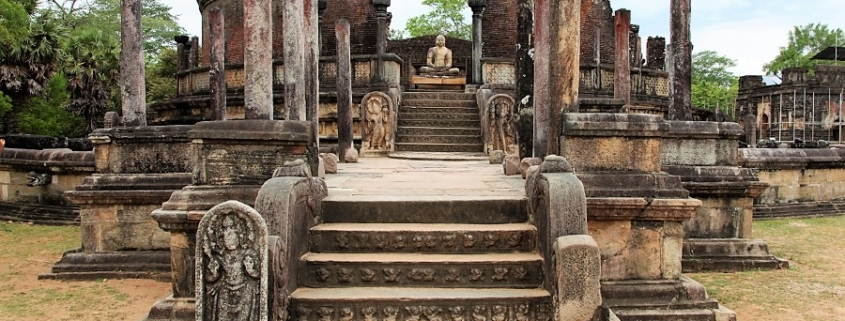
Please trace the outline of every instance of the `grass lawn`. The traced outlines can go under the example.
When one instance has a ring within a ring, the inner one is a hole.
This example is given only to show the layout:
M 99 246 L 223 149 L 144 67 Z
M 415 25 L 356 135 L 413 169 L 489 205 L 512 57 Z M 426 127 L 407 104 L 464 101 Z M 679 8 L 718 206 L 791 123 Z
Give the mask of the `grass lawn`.
M 766 240 L 775 255 L 790 260 L 791 268 L 787 270 L 734 273 L 699 273 L 688 275 L 705 285 L 710 295 L 737 313 L 739 321 L 766 320 L 843 320 L 845 315 L 845 216 L 829 218 L 777 220 L 754 222 L 755 237 Z M 146 280 L 103 280 L 84 282 L 38 281 L 36 275 L 48 272 L 64 251 L 80 246 L 79 227 L 49 227 L 0 222 L 0 320 L 28 321 L 33 320 L 138 320 L 144 317 L 154 302 L 169 293 L 171 284 Z

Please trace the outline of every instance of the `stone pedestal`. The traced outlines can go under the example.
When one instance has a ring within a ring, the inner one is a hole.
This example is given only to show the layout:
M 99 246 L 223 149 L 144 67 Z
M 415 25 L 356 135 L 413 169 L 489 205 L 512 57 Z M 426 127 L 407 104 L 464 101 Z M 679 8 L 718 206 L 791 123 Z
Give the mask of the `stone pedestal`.
M 65 195 L 80 208 L 82 247 L 66 253 L 52 269 L 52 273 L 40 276 L 44 278 L 75 279 L 126 278 L 146 278 L 169 279 L 170 266 L 168 234 L 159 228 L 149 214 L 167 200 L 172 192 L 190 184 L 190 171 L 192 167 L 187 133 L 191 126 L 171 126 L 167 127 L 135 127 L 104 129 L 98 130 L 89 135 L 94 147 L 96 173 L 87 177 L 74 189 Z
M 789 263 L 776 258 L 769 253 L 767 244 L 763 241 L 752 239 L 753 200 L 764 191 L 768 184 L 759 181 L 753 170 L 740 167 L 738 159 L 738 140 L 744 134 L 739 125 L 734 123 L 669 121 L 670 129 L 663 141 L 662 166 L 664 171 L 681 177 L 684 186 L 692 196 L 701 200 L 703 204 L 697 211 L 695 218 L 684 223 L 685 236 L 683 259 L 684 272 L 705 271 L 740 271 L 754 269 L 770 269 L 783 267 Z
M 589 234 L 597 241 L 601 256 L 602 306 L 620 316 L 636 316 L 646 319 L 663 319 L 666 309 L 678 316 L 693 315 L 705 309 L 712 316 L 719 308 L 718 303 L 708 298 L 702 285 L 681 277 L 681 263 L 683 236 L 683 222 L 692 218 L 702 201 L 690 198 L 679 177 L 661 172 L 661 140 L 670 127 L 658 115 L 568 113 L 563 115 L 560 151 L 571 164 L 586 190 Z
M 173 294 L 153 305 L 147 320 L 195 320 L 195 284 L 194 269 L 197 226 L 207 211 L 216 205 L 230 200 L 234 200 L 253 206 L 262 184 L 272 176 L 275 169 L 286 162 L 301 159 L 311 164 L 313 160 L 307 152 L 308 144 L 312 140 L 310 122 L 304 121 L 248 120 L 200 122 L 187 134 L 192 141 L 192 153 L 195 166 L 193 172 L 193 184 L 173 193 L 168 201 L 151 214 L 164 230 L 170 232 L 170 241 Z

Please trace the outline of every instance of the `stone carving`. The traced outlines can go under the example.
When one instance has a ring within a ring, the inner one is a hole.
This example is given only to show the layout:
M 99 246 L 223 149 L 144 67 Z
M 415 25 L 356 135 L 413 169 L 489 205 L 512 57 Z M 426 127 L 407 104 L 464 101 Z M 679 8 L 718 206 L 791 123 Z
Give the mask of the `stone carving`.
M 267 300 L 268 296 L 268 247 L 267 243 L 268 233 L 265 221 L 255 210 L 244 204 L 234 201 L 228 201 L 212 208 L 202 219 L 199 225 L 197 235 L 197 247 L 200 252 L 196 256 L 197 321 L 228 320 L 244 321 L 251 320 L 268 320 Z
M 465 234 L 463 237 L 463 244 L 465 248 L 473 248 L 477 242 L 474 235 L 470 234 Z
M 458 68 L 452 68 L 452 51 L 445 46 L 446 42 L 445 36 L 441 35 L 437 35 L 435 42 L 435 47 L 431 47 L 428 51 L 426 60 L 427 65 L 420 68 L 420 75 L 425 76 L 433 76 L 456 75 L 460 72 Z
M 507 317 L 508 308 L 506 306 L 498 305 L 494 305 L 492 311 L 492 321 L 505 321 Z
M 339 320 L 342 321 L 349 321 L 353 320 L 354 316 L 354 314 L 352 308 L 346 307 L 345 307 L 340 310 L 339 316 Z
M 417 306 L 410 306 L 405 308 L 405 309 L 408 314 L 407 319 L 406 317 L 405 321 L 420 321 L 421 319 L 422 308 Z
M 516 307 L 515 314 L 515 320 L 518 321 L 526 321 L 530 320 L 530 309 L 529 305 L 525 304 L 521 304 Z
M 484 279 L 482 270 L 477 268 L 474 268 L 470 270 L 470 274 L 469 279 L 472 281 L 483 281 Z
M 397 308 L 393 307 L 385 307 L 383 311 L 385 316 L 383 320 L 384 321 L 396 321 L 399 311 Z
M 498 267 L 494 269 L 493 277 L 491 275 L 491 279 L 495 281 L 503 281 L 507 279 L 507 275 L 509 271 L 507 268 L 502 267 Z
M 488 320 L 487 316 L 487 312 L 488 308 L 485 306 L 476 306 L 473 308 L 472 315 L 472 320 L 475 321 L 486 321 Z
M 454 307 L 450 307 L 449 309 L 452 321 L 465 321 L 465 308 L 462 306 L 456 306 Z
M 342 268 L 338 270 L 338 278 L 339 282 L 344 283 L 351 283 L 355 277 L 354 272 L 352 269 L 344 268 Z
M 510 155 L 516 154 L 518 150 L 515 127 L 515 117 L 514 111 L 515 101 L 510 95 L 499 94 L 491 97 L 485 102 L 486 114 L 484 124 L 487 133 L 486 142 L 486 146 L 488 153 L 495 150 L 501 150 Z
M 364 317 L 364 321 L 378 321 L 375 317 L 376 311 L 377 311 L 375 307 L 366 307 L 361 309 L 361 312 Z
M 25 184 L 30 187 L 37 187 L 49 185 L 52 181 L 52 177 L 50 173 L 38 173 L 34 171 L 30 171 L 32 172 L 27 173 L 26 178 L 30 181 Z
M 448 282 L 458 282 L 461 280 L 460 273 L 461 275 L 460 270 L 459 270 L 455 268 L 451 268 L 447 270 L 447 274 L 445 280 Z
M 334 309 L 329 307 L 322 307 L 317 310 L 318 317 L 319 316 L 320 321 L 331 321 L 333 315 Z
M 330 279 L 331 275 L 330 271 L 324 268 L 320 268 L 315 271 L 316 276 L 316 280 L 320 282 L 326 282 Z
M 427 306 L 429 307 L 425 307 L 423 312 L 428 321 L 443 321 L 443 319 L 440 315 L 441 311 L 442 313 L 442 308 L 435 306 Z
M 361 113 L 364 123 L 364 130 L 362 142 L 362 153 L 377 151 L 378 152 L 392 152 L 394 147 L 395 109 L 393 101 L 387 94 L 380 92 L 372 92 L 365 96 L 361 104 Z
M 121 119 L 118 113 L 113 111 L 105 112 L 103 124 L 103 128 L 107 128 L 106 129 L 119 127 L 121 125 L 120 123 Z
M 298 307 L 297 308 L 297 312 L 298 320 L 301 321 L 305 321 L 309 320 L 309 317 L 312 311 L 312 309 L 304 306 L 300 306 Z
M 435 270 L 433 269 L 412 269 L 408 276 L 411 279 L 415 281 L 433 281 L 434 279 Z
M 397 282 L 401 272 L 401 270 L 394 269 L 392 268 L 387 268 L 383 270 L 383 272 L 385 276 L 385 280 L 388 282 Z
M 498 236 L 495 234 L 486 234 L 484 237 L 483 241 L 483 245 L 488 248 L 495 247 L 498 242 Z
M 527 276 L 528 272 L 526 268 L 521 266 L 517 266 L 512 272 L 515 279 L 520 280 L 524 280 Z
M 370 269 L 362 269 L 361 272 L 361 280 L 364 282 L 372 282 L 375 278 L 376 273 L 374 270 Z

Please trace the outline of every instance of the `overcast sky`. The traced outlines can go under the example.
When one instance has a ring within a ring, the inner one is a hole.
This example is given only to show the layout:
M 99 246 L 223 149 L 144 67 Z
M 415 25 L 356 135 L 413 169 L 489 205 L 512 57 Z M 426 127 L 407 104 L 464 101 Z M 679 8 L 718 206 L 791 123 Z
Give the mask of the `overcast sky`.
M 732 71 L 738 75 L 762 74 L 762 65 L 776 57 L 780 47 L 786 45 L 789 32 L 793 26 L 819 22 L 826 24 L 833 28 L 845 28 L 845 20 L 840 18 L 845 9 L 845 0 L 817 0 L 807 1 L 785 0 L 694 0 L 692 4 L 692 39 L 695 51 L 714 50 L 737 61 L 737 66 Z M 641 26 L 640 33 L 644 41 L 649 36 L 663 36 L 669 39 L 669 0 L 611 0 L 614 9 L 626 8 L 632 11 L 632 22 Z M 196 1 L 171 1 L 172 12 L 178 16 L 179 23 L 192 35 L 199 35 L 201 31 L 201 20 Z M 394 0 L 389 10 L 393 15 L 392 29 L 404 29 L 405 22 L 411 17 L 419 15 L 428 11 L 428 7 L 421 5 L 419 0 Z M 467 22 L 472 14 L 467 10 Z

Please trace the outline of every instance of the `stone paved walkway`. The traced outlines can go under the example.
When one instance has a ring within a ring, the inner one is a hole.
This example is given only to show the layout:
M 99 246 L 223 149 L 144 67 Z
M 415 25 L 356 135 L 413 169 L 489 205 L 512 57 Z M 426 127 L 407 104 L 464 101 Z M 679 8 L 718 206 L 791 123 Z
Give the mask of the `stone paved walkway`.
M 357 164 L 338 164 L 338 174 L 327 174 L 326 180 L 329 190 L 329 199 L 347 199 L 351 198 L 370 199 L 374 197 L 384 200 L 392 200 L 413 199 L 417 200 L 460 199 L 487 199 L 524 198 L 524 180 L 519 176 L 504 176 L 501 165 L 492 165 L 487 161 L 459 161 L 417 160 L 386 158 L 361 158 Z

